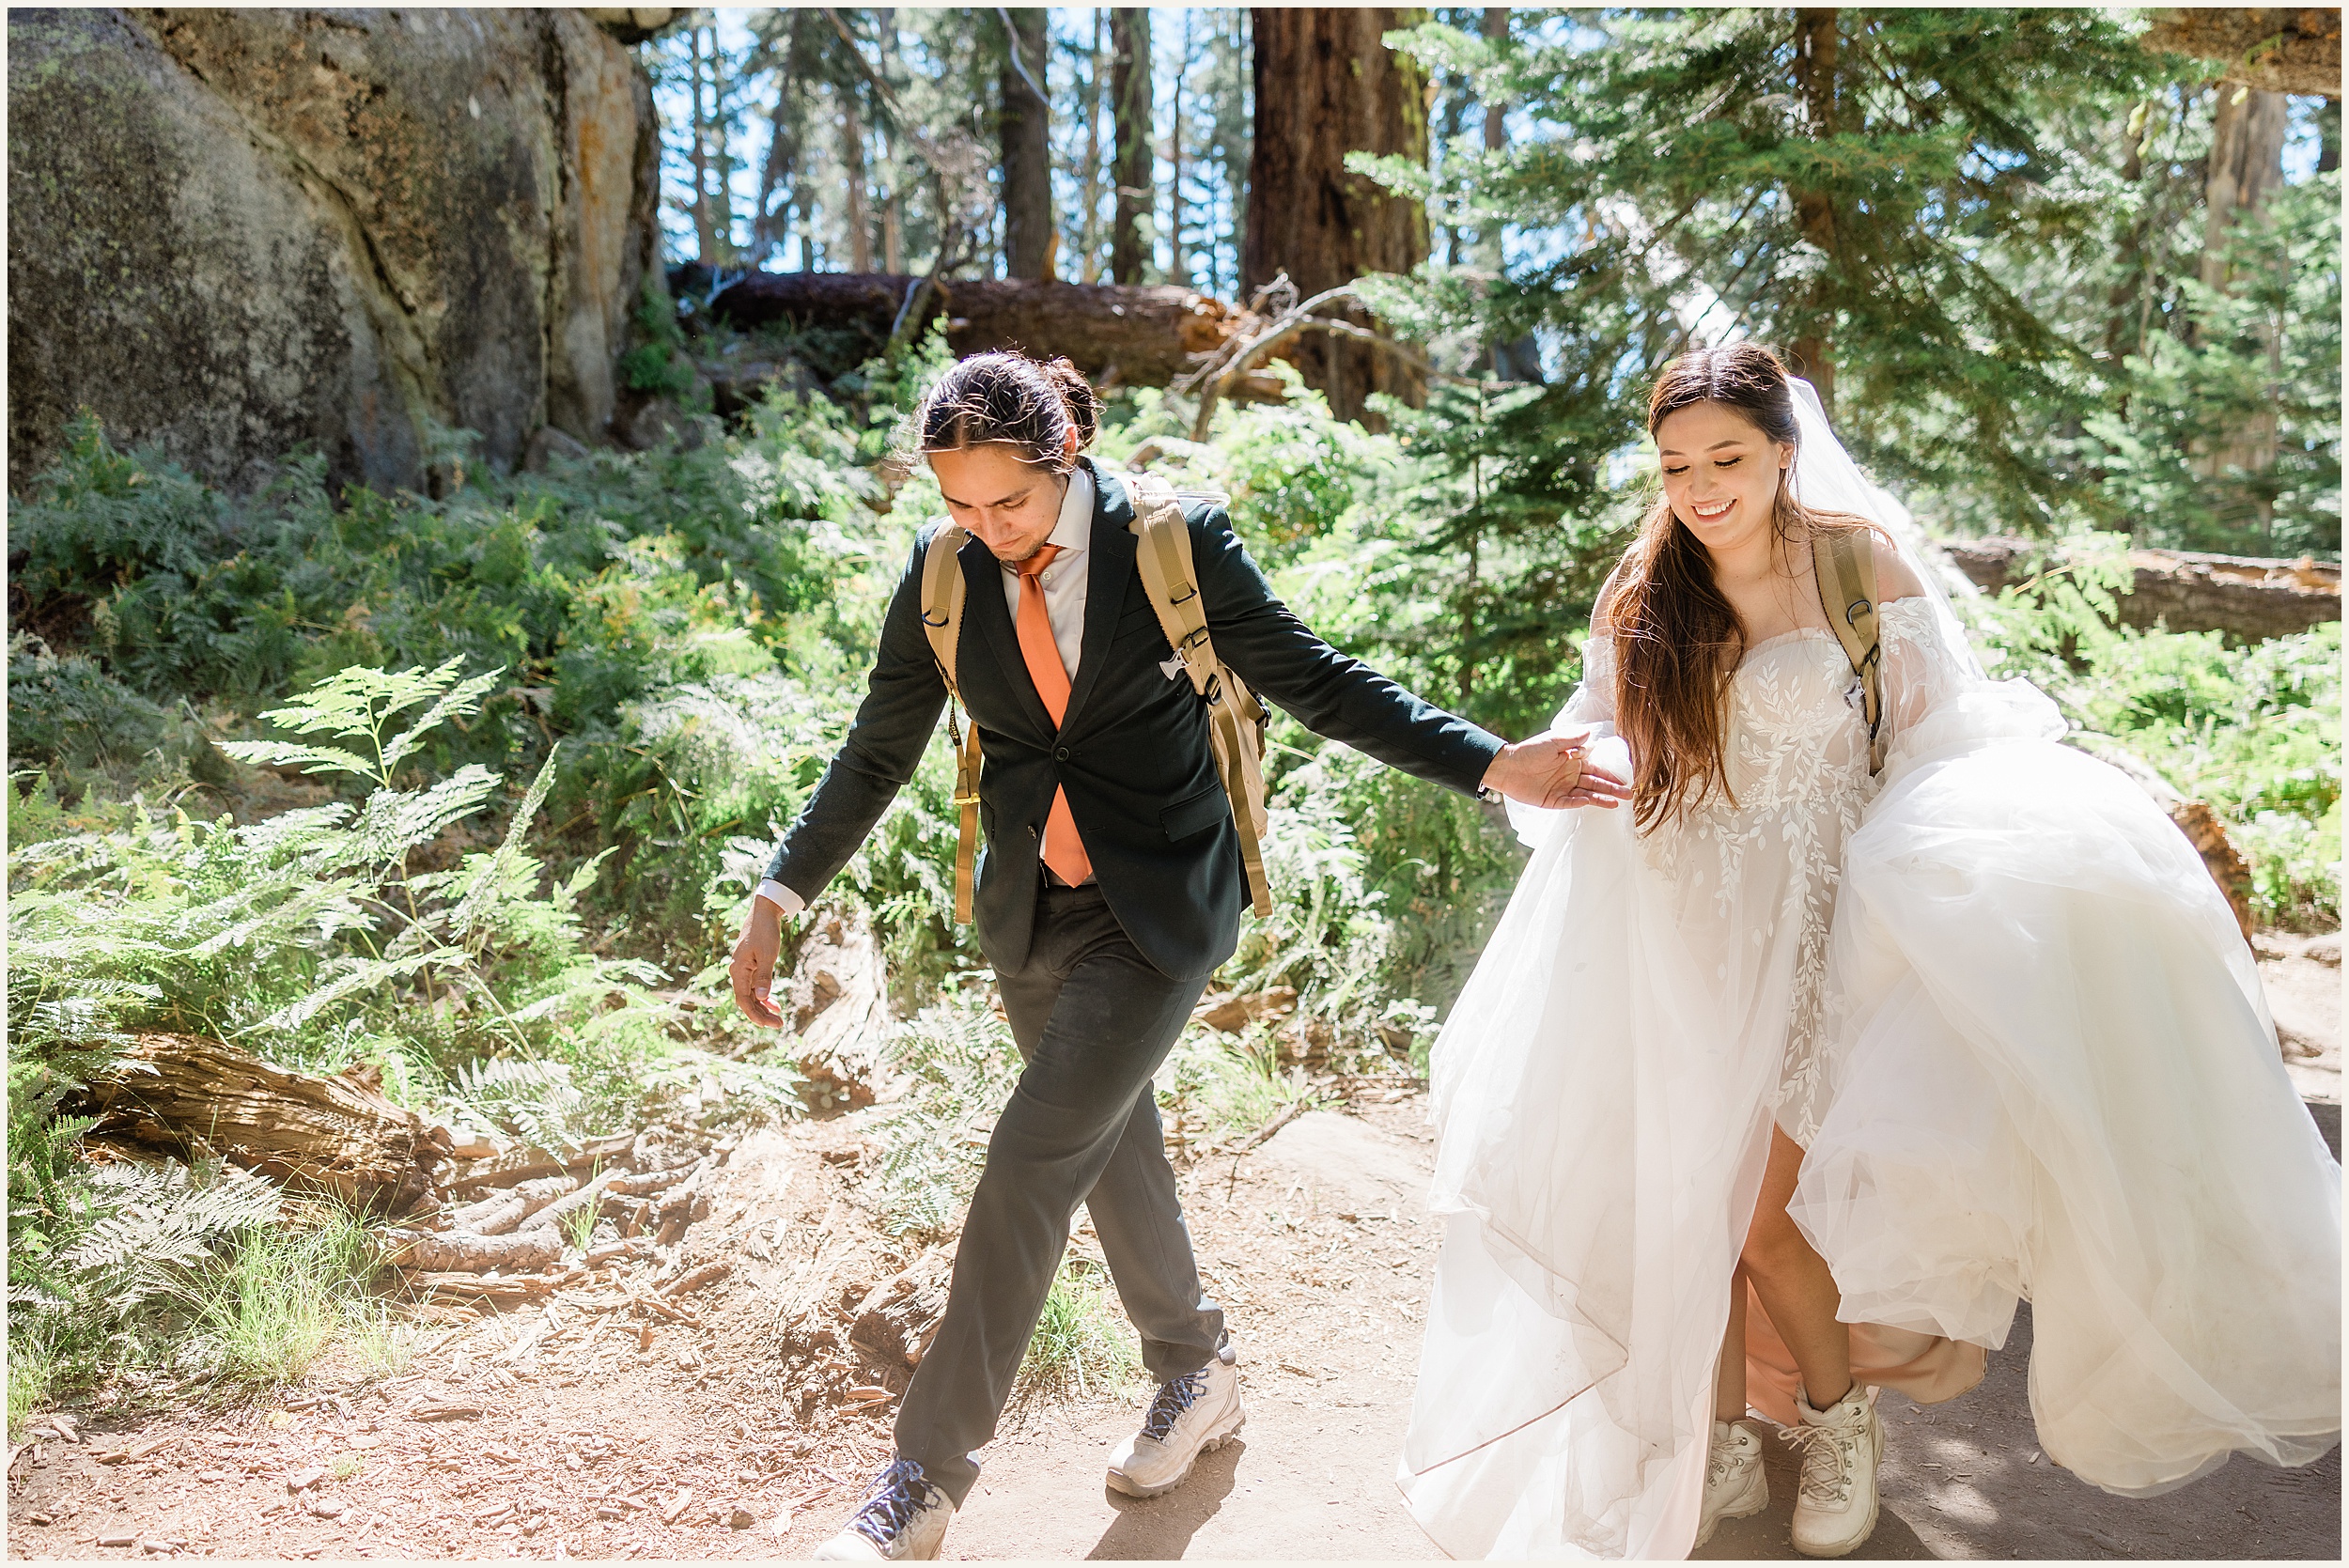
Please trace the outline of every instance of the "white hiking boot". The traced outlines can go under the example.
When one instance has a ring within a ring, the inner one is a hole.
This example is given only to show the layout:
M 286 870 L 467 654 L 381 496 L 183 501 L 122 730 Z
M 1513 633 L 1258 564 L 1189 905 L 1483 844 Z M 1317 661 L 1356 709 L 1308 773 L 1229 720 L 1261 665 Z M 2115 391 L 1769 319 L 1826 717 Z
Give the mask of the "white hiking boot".
M 920 1464 L 899 1457 L 883 1469 L 869 1485 L 846 1528 L 813 1552 L 816 1560 L 912 1560 L 936 1559 L 956 1508 L 946 1496 L 926 1479 Z
M 1878 1519 L 1877 1471 L 1883 1450 L 1882 1431 L 1873 1391 L 1855 1382 L 1848 1393 L 1824 1412 L 1813 1409 L 1803 1393 L 1797 1400 L 1801 1422 L 1788 1433 L 1804 1449 L 1798 1494 L 1793 1520 L 1793 1542 L 1798 1553 L 1817 1559 L 1846 1555 L 1870 1536 Z
M 1762 1437 L 1749 1421 L 1725 1422 L 1713 1421 L 1699 1528 L 1694 1544 L 1703 1546 L 1713 1535 L 1720 1520 L 1748 1517 L 1767 1508 L 1768 1495 Z
M 1140 1433 L 1120 1442 L 1112 1452 L 1106 1478 L 1108 1486 L 1133 1498 L 1152 1498 L 1170 1490 L 1187 1479 L 1198 1455 L 1235 1435 L 1244 1422 L 1235 1368 L 1219 1358 L 1200 1370 L 1162 1383 L 1148 1408 Z

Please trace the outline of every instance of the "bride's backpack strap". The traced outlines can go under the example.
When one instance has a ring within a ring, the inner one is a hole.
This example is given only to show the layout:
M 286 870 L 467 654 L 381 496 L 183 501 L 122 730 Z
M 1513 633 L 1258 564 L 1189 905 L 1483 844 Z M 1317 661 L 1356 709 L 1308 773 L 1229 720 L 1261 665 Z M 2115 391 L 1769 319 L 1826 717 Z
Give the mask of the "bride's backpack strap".
M 1881 686 L 1882 659 L 1872 533 L 1863 529 L 1815 532 L 1812 538 L 1814 571 L 1822 604 L 1834 633 L 1860 681 L 1861 712 L 1870 738 L 1870 773 L 1880 772 L 1890 733 L 1885 720 Z
M 924 556 L 921 597 L 924 628 L 949 694 L 948 727 L 957 756 L 957 780 L 953 798 L 959 816 L 956 874 L 955 920 L 960 924 L 972 919 L 973 875 L 978 824 L 978 784 L 982 761 L 979 733 L 975 722 L 958 722 L 956 709 L 960 701 L 957 680 L 957 654 L 966 587 L 957 553 L 971 536 L 950 522 L 934 536 Z

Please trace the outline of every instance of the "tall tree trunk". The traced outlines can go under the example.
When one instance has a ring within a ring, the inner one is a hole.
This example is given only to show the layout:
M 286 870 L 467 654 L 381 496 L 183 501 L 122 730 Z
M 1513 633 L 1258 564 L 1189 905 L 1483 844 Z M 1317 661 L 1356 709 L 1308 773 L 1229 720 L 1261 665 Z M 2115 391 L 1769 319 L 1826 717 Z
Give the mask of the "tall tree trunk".
M 1828 258 L 1828 267 L 1812 286 L 1808 324 L 1789 346 L 1793 373 L 1811 380 L 1828 412 L 1833 412 L 1835 371 L 1832 354 L 1832 270 L 1838 253 L 1832 203 L 1825 193 L 1798 189 L 1790 191 L 1800 234 Z M 1823 141 L 1836 132 L 1837 78 L 1840 52 L 1839 10 L 1830 8 L 1798 9 L 1796 18 L 1794 75 L 1809 134 Z
M 1100 266 L 1099 244 L 1099 211 L 1102 170 L 1099 122 L 1103 98 L 1100 75 L 1106 18 L 1102 8 L 1093 9 L 1093 36 L 1087 60 L 1087 76 L 1083 99 L 1086 131 L 1081 179 L 1082 200 L 1080 243 L 1081 257 L 1079 281 L 1089 285 L 1098 280 Z
M 854 87 L 839 88 L 841 107 L 840 122 L 841 152 L 846 186 L 845 210 L 850 254 L 849 271 L 860 273 L 872 272 L 873 255 L 867 206 L 866 175 L 863 126 Z
M 704 104 L 704 67 L 701 28 L 688 29 L 692 120 L 691 163 L 693 183 L 692 210 L 697 244 L 696 259 L 707 266 L 717 266 L 713 216 L 708 189 L 709 163 L 708 134 L 708 122 Z
M 2142 314 L 2142 303 L 2154 284 L 2145 254 L 2151 218 L 2141 213 L 2120 237 L 2122 267 L 2108 295 L 2104 351 L 2106 362 L 2117 368 L 2128 354 L 2142 352 L 2138 324 Z M 2147 99 L 2136 103 L 2123 132 L 2122 179 L 2132 185 L 2140 183 L 2145 176 L 2143 147 L 2153 132 L 2153 116 L 2161 107 L 2156 100 Z
M 711 257 L 713 266 L 733 258 L 735 230 L 731 177 L 735 166 L 728 126 L 730 117 L 725 111 L 727 88 L 723 73 L 725 61 L 713 23 L 705 33 L 711 92 L 709 116 L 711 179 L 711 229 L 718 242 L 718 252 Z
M 2208 287 L 2226 291 L 2232 281 L 2225 251 L 2232 229 L 2238 223 L 2258 222 L 2267 197 L 2283 184 L 2282 153 L 2287 120 L 2285 94 L 2220 83 L 2205 179 L 2205 236 L 2198 269 L 2201 280 Z M 2259 474 L 2272 467 L 2278 451 L 2279 421 L 2271 404 L 2225 440 L 2197 457 L 2194 467 L 2214 478 L 2231 470 Z M 2280 340 L 2272 319 L 2263 328 L 2272 377 L 2281 380 Z M 2272 502 L 2255 495 L 2250 500 L 2265 539 L 2272 518 Z
M 1191 11 L 1186 8 L 1184 28 L 1174 78 L 1170 118 L 1169 157 L 1171 175 L 1169 190 L 1169 228 L 1170 253 L 1169 280 L 1188 287 L 1193 282 L 1184 251 L 1183 149 L 1183 81 L 1190 68 L 1192 49 Z
M 1483 116 L 1483 139 L 1486 151 L 1494 152 L 1501 149 L 1507 145 L 1503 107 L 1497 103 L 1486 103 Z M 1498 42 L 1508 39 L 1510 31 L 1510 8 L 1506 7 L 1489 7 L 1483 9 L 1481 32 L 1486 39 Z
M 1148 256 L 1141 223 L 1154 209 L 1154 120 L 1150 12 L 1140 8 L 1112 10 L 1112 76 L 1115 202 L 1111 248 L 1112 277 L 1117 284 L 1137 285 L 1143 283 Z
M 2224 251 L 2231 228 L 2239 221 L 2256 215 L 2270 194 L 2283 184 L 2282 153 L 2287 119 L 2286 95 L 2222 84 L 2218 85 L 2212 146 L 2205 176 L 2205 239 L 2200 264 L 2200 277 L 2206 287 L 2224 290 L 2229 281 Z
M 1001 109 L 999 118 L 1003 179 L 1004 275 L 1017 278 L 1043 278 L 1051 274 L 1054 232 L 1050 186 L 1049 104 L 1041 94 L 1046 62 L 1046 10 L 1035 6 L 1008 9 L 1012 24 L 1005 37 L 1006 55 L 999 79 Z
M 1255 120 L 1240 293 L 1243 298 L 1284 270 L 1306 296 L 1376 272 L 1406 272 L 1428 256 L 1425 209 L 1345 169 L 1345 154 L 1355 149 L 1425 161 L 1428 142 L 1422 75 L 1415 63 L 1386 49 L 1383 33 L 1418 23 L 1423 13 L 1409 8 L 1253 8 L 1252 12 Z M 1296 349 L 1295 360 L 1307 382 L 1320 389 L 1340 417 L 1363 419 L 1366 396 L 1382 390 L 1416 403 L 1424 394 L 1423 378 L 1375 346 L 1316 334 Z M 1369 325 L 1366 312 L 1351 318 Z

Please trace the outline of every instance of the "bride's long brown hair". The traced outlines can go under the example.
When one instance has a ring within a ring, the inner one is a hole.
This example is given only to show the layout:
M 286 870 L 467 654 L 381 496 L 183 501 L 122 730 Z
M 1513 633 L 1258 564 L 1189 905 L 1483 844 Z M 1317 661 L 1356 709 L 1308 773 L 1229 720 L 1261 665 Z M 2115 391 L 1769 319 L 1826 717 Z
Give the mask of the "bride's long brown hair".
M 1729 683 L 1746 648 L 1745 628 L 1714 580 L 1706 549 L 1659 495 L 1615 573 L 1607 613 L 1616 646 L 1615 720 L 1634 756 L 1633 815 L 1638 831 L 1646 832 L 1703 801 L 1717 784 L 1732 800 L 1723 747 Z M 1799 432 L 1790 380 L 1781 362 L 1765 348 L 1742 343 L 1722 348 L 1691 349 L 1664 367 L 1652 391 L 1647 420 L 1651 437 L 1671 413 L 1709 401 L 1735 411 L 1775 443 L 1797 444 Z M 1781 475 L 1772 517 L 1773 534 L 1781 544 L 1821 532 L 1875 531 L 1863 519 L 1806 509 L 1791 493 L 1791 471 Z

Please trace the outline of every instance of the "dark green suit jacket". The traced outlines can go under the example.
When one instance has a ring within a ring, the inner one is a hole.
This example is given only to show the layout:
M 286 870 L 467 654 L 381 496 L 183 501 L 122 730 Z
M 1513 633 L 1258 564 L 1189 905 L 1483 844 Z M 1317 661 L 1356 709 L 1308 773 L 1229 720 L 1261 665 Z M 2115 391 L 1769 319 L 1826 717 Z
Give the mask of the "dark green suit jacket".
M 999 970 L 1018 970 L 1027 960 L 1039 878 L 1041 832 L 1056 788 L 1063 788 L 1111 910 L 1149 962 L 1177 979 L 1206 975 L 1231 955 L 1247 896 L 1237 831 L 1211 758 L 1206 707 L 1172 657 L 1137 570 L 1132 505 L 1124 484 L 1086 460 L 1096 483 L 1082 647 L 1064 723 L 1055 729 L 1027 673 L 1005 601 L 1000 563 L 975 536 L 958 551 L 968 588 L 957 663 L 963 699 L 982 736 L 985 758 L 980 789 L 984 846 L 977 862 L 974 916 L 983 951 Z M 1257 691 L 1315 731 L 1412 774 L 1472 794 L 1502 742 L 1496 736 L 1428 704 L 1319 639 L 1276 598 L 1218 505 L 1200 500 L 1185 506 L 1215 652 Z M 839 753 L 771 861 L 768 875 L 811 902 L 845 864 L 913 772 L 947 696 L 920 619 L 923 558 L 941 522 L 925 526 L 886 613 L 867 694 Z

